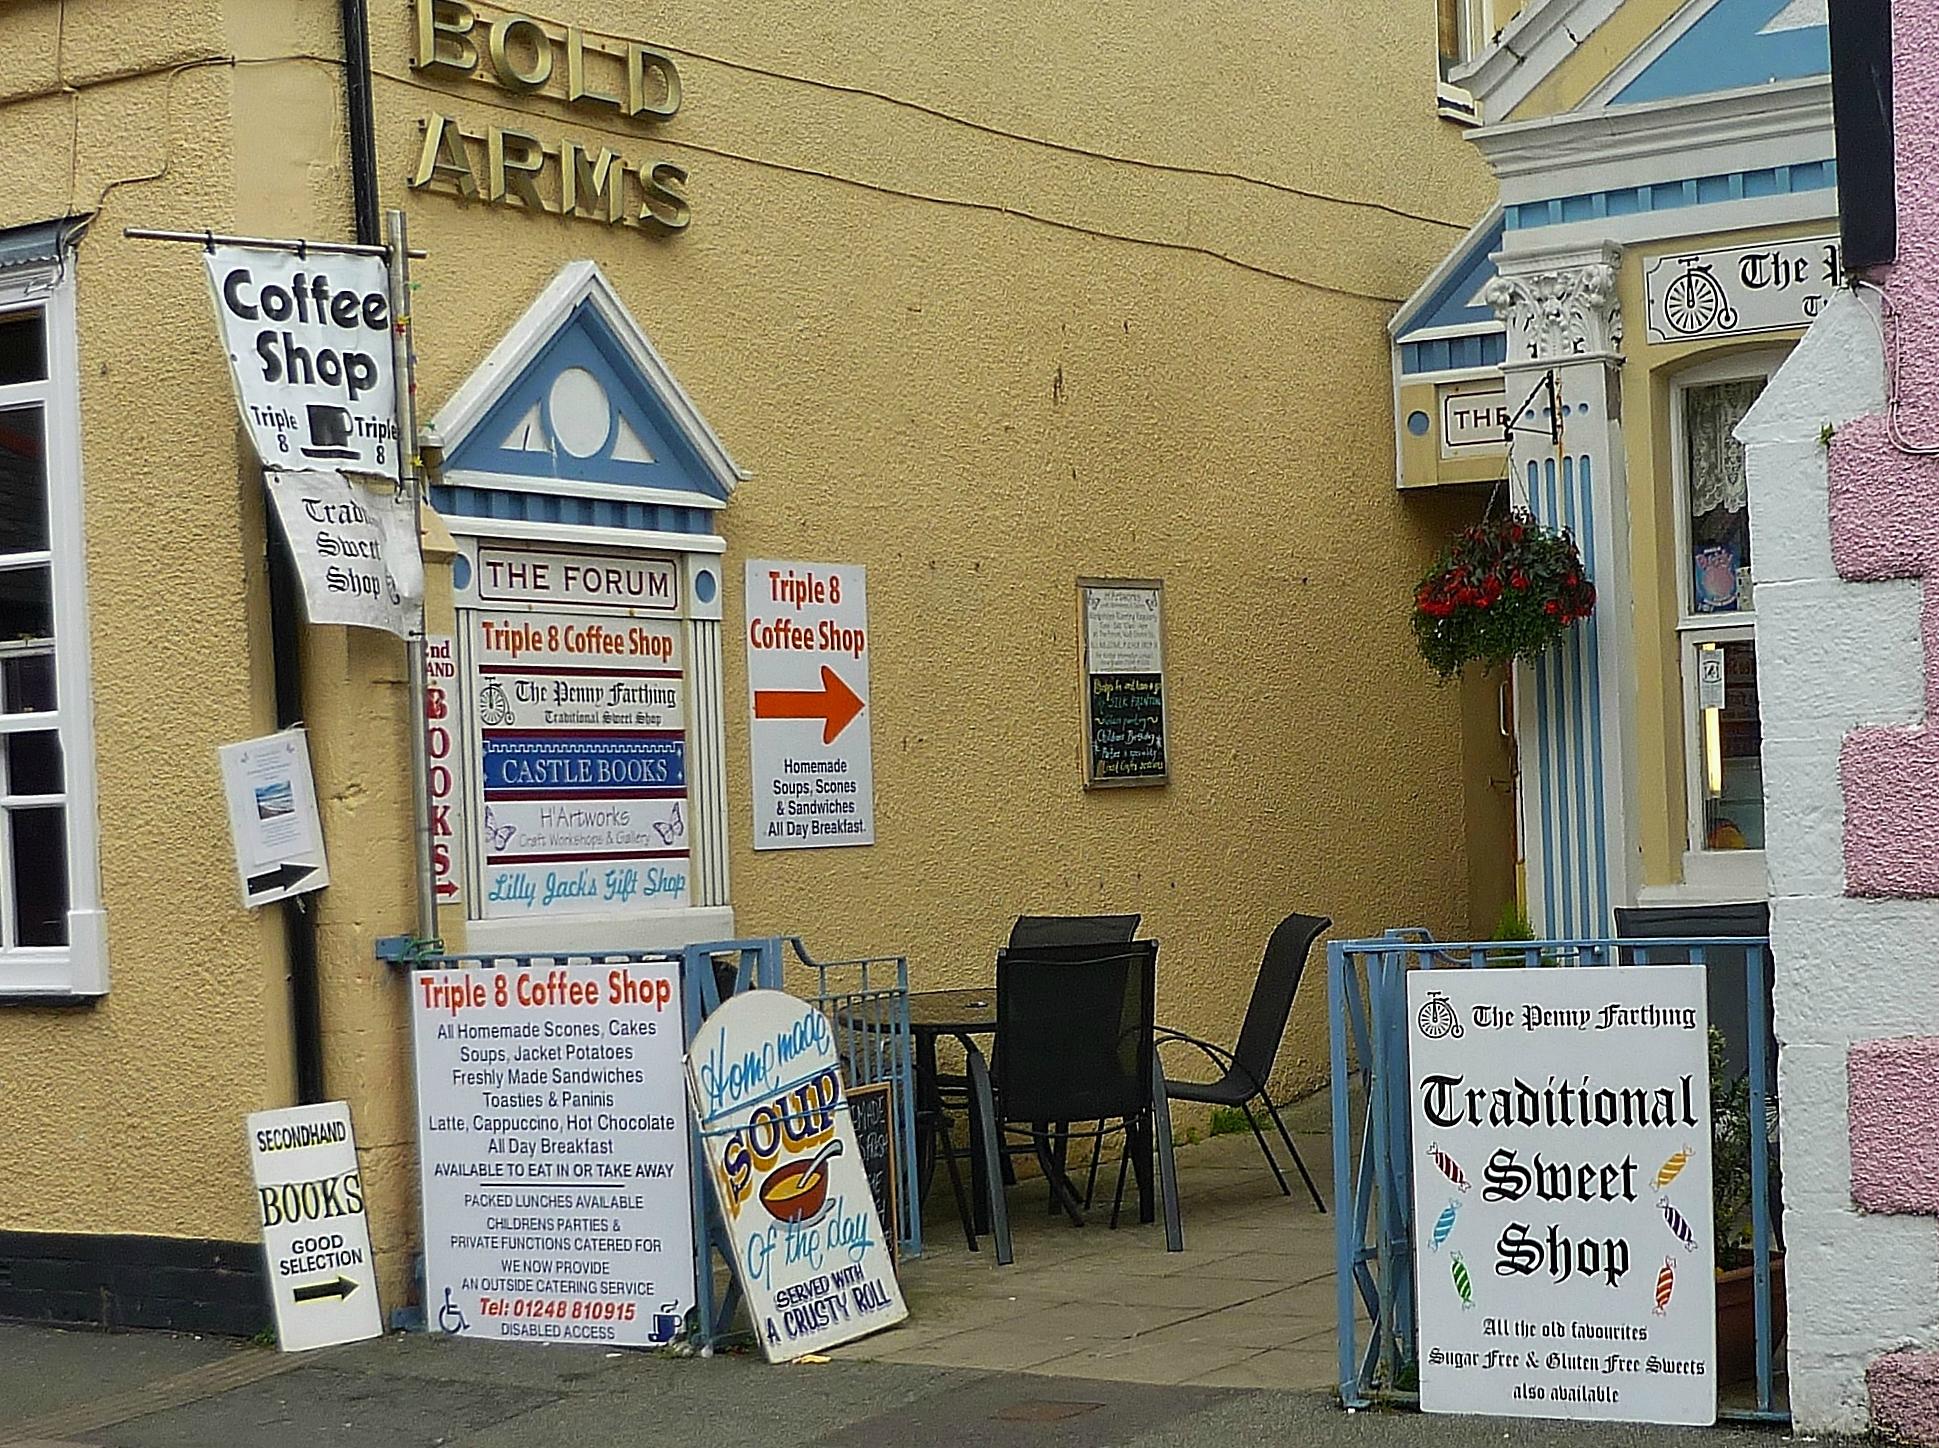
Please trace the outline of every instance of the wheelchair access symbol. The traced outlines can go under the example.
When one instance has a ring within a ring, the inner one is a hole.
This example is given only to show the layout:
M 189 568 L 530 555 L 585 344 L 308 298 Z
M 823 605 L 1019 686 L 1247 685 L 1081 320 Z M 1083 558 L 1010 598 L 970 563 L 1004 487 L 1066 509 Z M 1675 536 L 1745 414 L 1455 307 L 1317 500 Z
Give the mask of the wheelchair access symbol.
M 469 1322 L 453 1300 L 452 1289 L 446 1286 L 443 1290 L 443 1303 L 438 1312 L 438 1327 L 440 1331 L 449 1334 L 460 1334 L 469 1330 Z
M 1459 1039 L 1465 1034 L 1456 1011 L 1442 992 L 1430 992 L 1417 1017 L 1417 1023 L 1422 1035 L 1429 1039 L 1436 1040 L 1451 1037 Z

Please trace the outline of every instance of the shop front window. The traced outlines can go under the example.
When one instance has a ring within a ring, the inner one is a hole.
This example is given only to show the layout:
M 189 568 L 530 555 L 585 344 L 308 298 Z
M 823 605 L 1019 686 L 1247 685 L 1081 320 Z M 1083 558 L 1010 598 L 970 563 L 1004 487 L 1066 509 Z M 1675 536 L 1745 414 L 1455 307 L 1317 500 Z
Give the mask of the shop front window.
M 72 338 L 71 281 L 62 268 L 52 266 L 15 284 L 0 305 L 0 995 L 96 994 L 105 984 L 94 859 L 92 749 L 84 608 L 84 569 Z
M 1691 852 L 1703 857 L 1764 849 L 1764 804 L 1751 571 L 1752 533 L 1743 449 L 1732 434 L 1767 385 L 1768 367 L 1737 362 L 1732 375 L 1715 367 L 1690 375 L 1673 394 L 1679 514 L 1681 660 L 1687 720 L 1686 749 Z

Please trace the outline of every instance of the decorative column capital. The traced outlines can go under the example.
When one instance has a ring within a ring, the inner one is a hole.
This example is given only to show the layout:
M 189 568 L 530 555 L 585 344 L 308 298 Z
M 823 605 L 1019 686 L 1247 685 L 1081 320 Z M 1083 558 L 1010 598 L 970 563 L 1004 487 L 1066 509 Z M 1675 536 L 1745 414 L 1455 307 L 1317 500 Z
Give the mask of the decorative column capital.
M 1608 245 L 1591 249 L 1530 253 L 1512 258 L 1497 257 L 1498 275 L 1484 287 L 1483 299 L 1503 321 L 1508 331 L 1509 363 L 1548 363 L 1591 358 L 1613 360 L 1622 343 L 1623 327 L 1617 292 L 1617 248 Z

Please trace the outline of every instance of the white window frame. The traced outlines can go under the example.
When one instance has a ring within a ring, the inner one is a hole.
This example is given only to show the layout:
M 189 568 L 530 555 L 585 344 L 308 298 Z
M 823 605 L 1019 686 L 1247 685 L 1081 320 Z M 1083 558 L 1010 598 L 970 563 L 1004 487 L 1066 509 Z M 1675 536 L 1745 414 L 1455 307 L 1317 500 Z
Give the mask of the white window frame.
M 1769 893 L 1764 849 L 1711 850 L 1702 841 L 1704 805 L 1700 775 L 1702 721 L 1697 705 L 1696 650 L 1699 643 L 1749 639 L 1755 648 L 1755 594 L 1750 610 L 1704 615 L 1694 611 L 1685 409 L 1689 389 L 1733 381 L 1769 379 L 1787 357 L 1789 348 L 1761 346 L 1739 349 L 1686 370 L 1672 379 L 1670 401 L 1671 479 L 1676 558 L 1677 624 L 1676 663 L 1681 681 L 1683 766 L 1686 815 L 1686 834 L 1683 857 L 1684 894 L 1707 901 L 1765 900 Z
M 0 313 L 39 309 L 43 313 L 47 377 L 42 381 L 0 387 L 0 407 L 35 403 L 43 408 L 57 707 L 52 721 L 62 748 L 68 883 L 68 943 L 63 947 L 0 947 L 0 997 L 85 998 L 104 995 L 108 988 L 106 915 L 101 902 L 96 771 L 86 568 L 75 292 L 70 252 L 57 262 L 23 265 L 0 273 Z M 45 728 L 45 716 L 35 716 L 35 727 Z

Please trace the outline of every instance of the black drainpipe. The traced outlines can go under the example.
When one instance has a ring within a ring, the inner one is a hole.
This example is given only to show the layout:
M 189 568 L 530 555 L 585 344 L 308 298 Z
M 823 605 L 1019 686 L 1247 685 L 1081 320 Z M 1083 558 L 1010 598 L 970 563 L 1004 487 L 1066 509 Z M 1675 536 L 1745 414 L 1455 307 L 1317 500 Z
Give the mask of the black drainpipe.
M 345 93 L 356 242 L 363 245 L 381 245 L 370 75 L 368 23 L 364 0 L 341 0 L 340 10 L 345 66 Z M 287 954 L 290 966 L 293 1045 L 298 1101 L 307 1104 L 326 1100 L 316 918 L 311 896 L 296 896 L 282 903 Z M 294 564 L 280 529 L 266 519 L 275 703 L 279 727 L 293 727 L 304 720 L 301 654 L 302 607 Z

